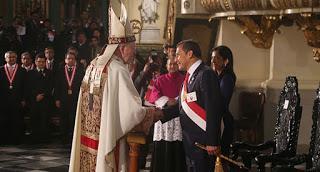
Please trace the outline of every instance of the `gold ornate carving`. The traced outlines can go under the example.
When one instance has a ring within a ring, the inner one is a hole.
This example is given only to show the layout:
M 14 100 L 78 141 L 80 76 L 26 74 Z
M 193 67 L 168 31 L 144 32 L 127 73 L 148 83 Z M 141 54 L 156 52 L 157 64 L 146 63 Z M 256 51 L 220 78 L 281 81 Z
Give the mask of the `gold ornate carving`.
M 202 5 L 208 12 L 213 13 L 227 11 L 236 11 L 251 10 L 255 10 L 262 9 L 271 8 L 270 2 L 266 0 L 201 0 L 201 3 Z
M 251 41 L 253 45 L 259 48 L 264 48 L 266 49 L 271 47 L 274 33 L 279 31 L 278 29 L 280 25 L 291 26 L 294 21 L 303 32 L 308 45 L 317 48 L 313 50 L 314 60 L 320 62 L 320 4 L 320 0 L 201 0 L 201 4 L 206 10 L 212 14 L 209 20 L 210 21 L 217 18 L 226 18 L 240 26 L 240 32 L 248 37 Z M 282 16 L 284 16 L 286 20 L 282 20 Z
M 201 3 L 204 8 L 209 12 L 214 14 L 215 13 L 223 12 L 236 11 L 241 11 L 248 10 L 252 11 L 259 10 L 281 10 L 292 9 L 307 8 L 311 8 L 320 7 L 320 1 L 318 0 L 201 0 Z
M 140 33 L 142 28 L 142 24 L 141 21 L 137 20 L 138 19 L 134 19 L 130 21 L 130 23 L 132 27 L 133 31 L 131 31 L 135 34 L 139 34 Z
M 295 15 L 295 20 L 301 31 L 302 30 L 304 33 L 304 35 L 307 41 L 308 45 L 311 45 L 309 46 L 320 48 L 320 21 L 317 16 L 312 15 L 309 13 L 310 14 L 299 15 Z
M 240 26 L 241 30 L 240 32 L 248 37 L 251 41 L 253 45 L 259 48 L 263 48 L 267 49 L 271 47 L 274 33 L 277 32 L 277 31 L 281 24 L 281 18 L 277 16 L 236 16 L 234 22 L 236 23 Z
M 320 63 L 320 48 L 314 48 L 313 51 L 313 58 L 316 62 Z
M 167 41 L 167 43 L 171 44 L 173 43 L 174 33 L 175 24 L 176 12 L 176 0 L 169 0 L 168 2 L 168 6 L 167 19 L 165 28 L 164 37 Z
M 278 9 L 291 9 L 298 8 L 315 7 L 319 7 L 319 1 L 317 0 L 270 0 L 271 4 L 272 4 L 273 8 Z

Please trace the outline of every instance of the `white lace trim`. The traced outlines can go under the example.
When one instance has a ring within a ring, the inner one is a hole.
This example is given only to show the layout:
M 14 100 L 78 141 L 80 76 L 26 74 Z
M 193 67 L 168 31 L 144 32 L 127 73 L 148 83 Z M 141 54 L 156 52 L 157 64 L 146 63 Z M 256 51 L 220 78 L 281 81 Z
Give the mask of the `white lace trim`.
M 154 126 L 154 132 L 153 141 L 159 141 L 163 140 L 168 141 L 182 141 L 182 131 L 180 123 L 180 117 L 177 117 L 173 119 L 164 123 L 163 123 L 160 121 L 156 122 Z

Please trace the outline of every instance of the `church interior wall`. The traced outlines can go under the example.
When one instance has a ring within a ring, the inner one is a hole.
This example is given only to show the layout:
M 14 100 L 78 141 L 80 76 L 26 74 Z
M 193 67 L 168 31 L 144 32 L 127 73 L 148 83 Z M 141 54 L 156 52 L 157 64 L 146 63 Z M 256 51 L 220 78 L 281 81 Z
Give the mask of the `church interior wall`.
M 164 33 L 164 30 L 166 22 L 167 17 L 166 14 L 167 14 L 168 0 L 159 0 L 158 9 L 158 18 L 154 24 L 153 24 L 156 28 L 160 29 L 160 35 L 159 39 L 156 44 L 163 44 L 165 41 L 163 37 Z M 139 6 L 142 4 L 143 0 L 136 0 L 134 1 L 130 0 L 126 0 L 125 3 L 126 7 L 128 7 L 128 15 L 130 16 L 130 20 L 136 19 L 137 20 L 141 21 L 141 17 L 139 9 Z M 139 45 L 140 41 L 140 35 L 138 34 L 136 34 L 137 42 Z M 146 23 L 142 23 L 142 26 L 146 26 L 151 24 Z
M 297 76 L 299 84 L 299 90 L 301 98 L 301 104 L 303 108 L 298 144 L 303 145 L 308 145 L 310 140 L 310 134 L 312 122 L 311 116 L 312 112 L 313 101 L 315 97 L 315 91 L 318 86 L 320 79 L 319 75 L 320 71 L 319 64 L 313 61 L 312 52 L 312 47 L 308 46 L 301 31 L 296 26 L 286 27 L 280 27 L 281 34 L 275 34 L 272 47 L 269 49 L 260 49 L 253 46 L 248 38 L 240 33 L 240 28 L 235 24 L 226 20 L 222 20 L 220 26 L 217 41 L 217 45 L 223 44 L 228 46 L 232 49 L 234 56 L 234 67 L 238 78 L 236 88 L 231 103 L 231 111 L 237 119 L 238 105 L 238 96 L 241 91 L 246 90 L 263 90 L 266 94 L 266 101 L 264 109 L 264 140 L 272 139 L 274 134 L 274 128 L 276 116 L 276 106 L 278 102 L 279 95 L 284 83 L 286 76 L 293 75 Z

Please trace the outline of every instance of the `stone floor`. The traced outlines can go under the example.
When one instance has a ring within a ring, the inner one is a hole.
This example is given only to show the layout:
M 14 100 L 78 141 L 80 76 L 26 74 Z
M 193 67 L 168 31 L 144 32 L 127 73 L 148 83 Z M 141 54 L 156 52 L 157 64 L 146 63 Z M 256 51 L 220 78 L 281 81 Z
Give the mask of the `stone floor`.
M 64 145 L 59 142 L 48 144 L 26 144 L 14 146 L 0 146 L 0 172 L 66 172 L 68 171 L 70 151 L 70 145 Z M 147 157 L 146 168 L 143 170 L 138 171 L 140 172 L 150 172 L 151 157 L 150 153 Z M 266 172 L 270 172 L 270 165 L 271 164 L 267 164 L 268 168 L 267 168 Z M 253 165 L 252 172 L 256 172 L 256 165 Z M 304 165 L 299 165 L 297 169 L 304 169 Z M 286 170 L 276 170 L 281 172 Z
M 7 146 L 0 146 L 0 172 L 64 172 L 68 171 L 69 160 L 70 152 L 70 145 L 52 144 L 44 145 L 29 145 Z

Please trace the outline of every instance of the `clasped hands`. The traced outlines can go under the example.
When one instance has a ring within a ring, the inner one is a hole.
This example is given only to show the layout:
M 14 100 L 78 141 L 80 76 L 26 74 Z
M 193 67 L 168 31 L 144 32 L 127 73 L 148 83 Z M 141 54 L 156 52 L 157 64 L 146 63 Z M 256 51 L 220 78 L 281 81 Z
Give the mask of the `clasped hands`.
M 153 122 L 157 122 L 158 120 L 162 119 L 163 115 L 163 113 L 161 109 L 153 107 L 148 107 L 147 109 L 146 116 L 152 116 L 153 120 Z
M 146 134 L 148 134 L 151 126 L 156 122 L 162 118 L 163 117 L 163 113 L 162 110 L 159 109 L 154 107 L 147 107 L 145 116 L 143 120 L 140 124 L 136 126 L 134 130 L 137 131 L 142 131 Z

